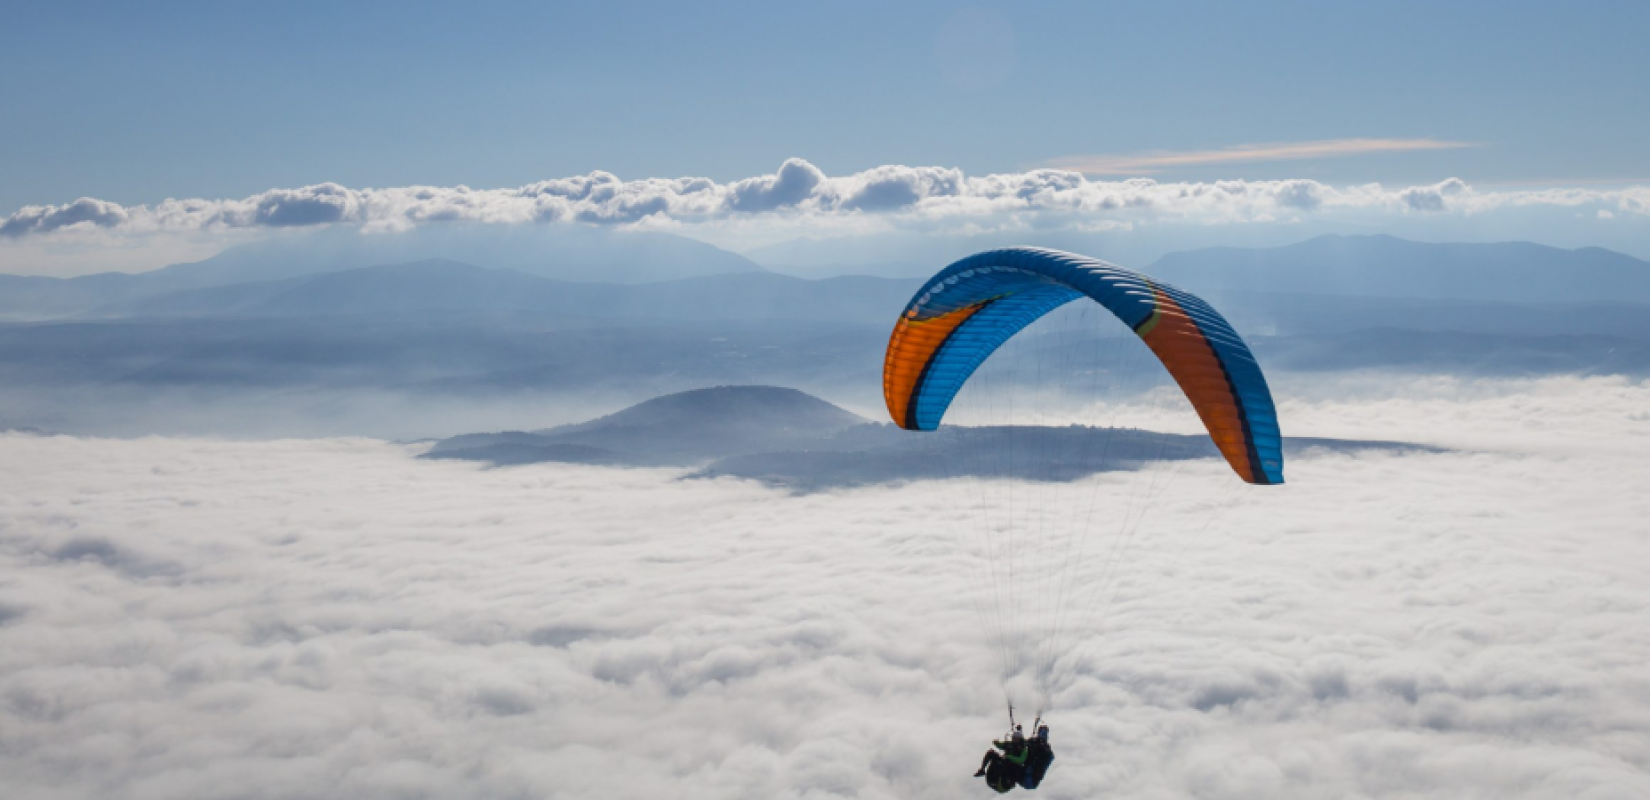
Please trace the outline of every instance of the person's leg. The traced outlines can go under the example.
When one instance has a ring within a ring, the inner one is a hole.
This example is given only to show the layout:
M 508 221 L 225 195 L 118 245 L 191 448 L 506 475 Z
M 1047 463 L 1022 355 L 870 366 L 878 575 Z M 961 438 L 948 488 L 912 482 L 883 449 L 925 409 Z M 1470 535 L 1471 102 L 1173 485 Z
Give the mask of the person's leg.
M 996 750 L 992 749 L 987 751 L 982 759 L 979 769 L 973 777 L 980 777 L 984 775 L 989 767 L 997 761 L 1001 757 Z

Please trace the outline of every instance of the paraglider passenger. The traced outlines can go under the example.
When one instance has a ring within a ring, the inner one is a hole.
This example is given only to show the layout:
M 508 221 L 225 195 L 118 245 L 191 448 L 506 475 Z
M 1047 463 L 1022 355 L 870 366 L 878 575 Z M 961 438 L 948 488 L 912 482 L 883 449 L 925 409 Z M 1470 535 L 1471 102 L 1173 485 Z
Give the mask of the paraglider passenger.
M 988 785 L 998 793 L 1007 793 L 1023 780 L 1026 761 L 1030 753 L 1030 748 L 1019 725 L 1015 725 L 1012 735 L 1006 739 L 993 741 L 993 749 L 987 751 L 975 776 L 985 778 Z

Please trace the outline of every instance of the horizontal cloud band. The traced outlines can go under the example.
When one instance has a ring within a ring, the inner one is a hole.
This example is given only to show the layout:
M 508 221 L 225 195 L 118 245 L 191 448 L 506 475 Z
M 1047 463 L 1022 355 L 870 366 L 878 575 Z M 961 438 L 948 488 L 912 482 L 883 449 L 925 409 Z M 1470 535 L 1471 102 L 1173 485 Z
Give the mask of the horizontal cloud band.
M 344 224 L 394 231 L 441 220 L 508 224 L 571 222 L 598 224 L 694 223 L 763 217 L 806 218 L 875 215 L 931 221 L 985 219 L 1007 215 L 1044 216 L 1082 221 L 1161 219 L 1212 222 L 1270 221 L 1338 210 L 1364 210 L 1393 213 L 1479 212 L 1512 206 L 1597 206 L 1599 211 L 1650 215 L 1650 187 L 1480 191 L 1453 177 L 1435 184 L 1396 188 L 1367 184 L 1337 187 L 1306 179 L 1257 181 L 1163 182 L 1142 178 L 1119 181 L 1090 180 L 1078 172 L 1050 169 L 972 177 L 955 168 L 886 166 L 833 178 L 805 160 L 792 158 L 773 173 L 722 184 L 706 178 L 624 180 L 606 172 L 543 181 L 509 189 L 473 189 L 466 186 L 353 189 L 333 183 L 268 191 L 242 199 L 168 199 L 152 205 L 125 206 L 87 197 L 62 205 L 29 205 L 0 221 L 0 236 L 14 238 L 58 232 L 100 230 L 134 234 Z

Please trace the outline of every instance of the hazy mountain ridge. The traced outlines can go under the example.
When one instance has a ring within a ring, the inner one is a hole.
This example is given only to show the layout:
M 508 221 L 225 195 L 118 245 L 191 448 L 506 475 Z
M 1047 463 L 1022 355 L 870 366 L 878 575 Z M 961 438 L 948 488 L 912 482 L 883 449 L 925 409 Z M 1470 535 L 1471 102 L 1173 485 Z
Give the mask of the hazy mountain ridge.
M 1271 292 L 1368 297 L 1449 299 L 1473 302 L 1562 303 L 1650 303 L 1650 263 L 1596 246 L 1570 250 L 1526 242 L 1478 243 L 1420 243 L 1385 235 L 1353 236 L 1324 235 L 1288 246 L 1262 249 L 1219 247 L 1172 253 L 1155 261 L 1143 271 L 1199 294 L 1216 295 L 1234 292 Z
M 510 269 L 557 280 L 614 283 L 637 283 L 733 272 L 763 272 L 763 268 L 747 258 L 700 241 L 665 233 L 578 226 L 495 226 L 456 224 L 448 226 L 423 227 L 400 233 L 372 234 L 341 228 L 241 245 L 197 263 L 173 265 L 145 275 L 186 288 L 289 277 L 379 265 L 439 259 Z
M 844 277 L 809 280 L 771 273 L 735 273 L 632 285 L 556 281 L 511 270 L 483 267 L 442 260 L 376 266 L 287 279 L 151 295 L 98 309 L 87 319 L 118 318 L 363 316 L 472 312 L 532 312 L 559 318 L 610 321 L 807 319 L 854 324 L 886 325 L 922 284 L 918 280 L 868 277 Z M 1239 330 L 1251 336 L 1349 333 L 1376 327 L 1512 335 L 1595 334 L 1650 340 L 1650 304 L 1543 302 L 1517 303 L 1439 299 L 1358 297 L 1274 292 L 1239 291 L 1207 294 Z
M 615 320 L 727 320 L 806 319 L 846 322 L 880 322 L 893 317 L 920 285 L 918 281 L 860 277 L 807 280 L 763 271 L 691 277 L 643 284 L 588 283 L 553 280 L 510 269 L 480 267 L 440 258 L 411 263 L 380 265 L 288 279 L 152 295 L 96 310 L 97 317 L 274 317 L 395 315 L 450 312 L 534 312 L 552 316 Z
M 578 228 L 490 229 L 473 225 L 396 234 L 363 234 L 346 230 L 320 231 L 235 247 L 204 261 L 135 274 L 110 273 L 69 279 L 0 276 L 0 315 L 37 320 L 96 311 L 101 316 L 329 313 L 304 306 L 295 296 L 286 307 L 255 308 L 292 279 L 398 265 L 448 262 L 475 270 L 512 270 L 560 284 L 537 292 L 566 296 L 562 305 L 605 303 L 620 317 L 627 302 L 654 309 L 660 301 L 566 285 L 622 285 L 640 288 L 662 282 L 721 276 L 731 288 L 762 300 L 760 286 L 788 286 L 783 299 L 799 306 L 820 305 L 846 317 L 856 317 L 855 293 L 838 288 L 849 284 L 877 296 L 877 302 L 898 306 L 918 287 L 916 278 L 837 277 L 811 281 L 772 274 L 749 259 L 704 243 L 665 234 Z M 1598 247 L 1567 250 L 1522 242 L 1486 244 L 1441 244 L 1413 242 L 1388 236 L 1321 236 L 1281 248 L 1208 248 L 1168 254 L 1142 270 L 1210 298 L 1223 298 L 1237 317 L 1250 305 L 1277 307 L 1268 297 L 1318 297 L 1321 304 L 1398 302 L 1405 309 L 1431 301 L 1461 302 L 1479 308 L 1503 304 L 1650 305 L 1650 263 Z M 707 303 L 702 318 L 749 309 L 749 302 Z M 502 310 L 523 305 L 510 291 L 494 296 L 491 307 Z M 404 269 L 399 276 L 380 274 L 382 280 L 419 281 L 418 272 Z M 488 307 L 473 288 L 469 307 Z M 313 284 L 318 293 L 329 284 Z
M 510 424 L 542 424 L 686 389 L 723 384 L 788 385 L 863 409 L 879 405 L 881 365 L 890 323 L 920 284 L 916 280 L 858 277 L 811 280 L 751 270 L 636 284 L 564 282 L 511 269 L 427 259 L 152 295 L 103 310 L 110 318 L 0 324 L 0 425 L 108 433 L 142 433 L 152 424 L 180 433 L 236 434 L 239 417 L 267 432 L 276 418 L 298 425 L 302 409 L 353 409 L 294 427 L 311 435 L 362 433 L 397 438 L 473 428 L 467 411 L 488 403 L 511 405 Z M 1621 302 L 1518 302 L 1313 295 L 1290 292 L 1204 290 L 1231 320 L 1271 375 L 1363 370 L 1500 377 L 1558 374 L 1650 376 L 1650 305 Z M 458 422 L 432 425 L 433 410 L 404 425 L 371 408 L 385 402 L 400 409 L 445 409 Z M 109 275 L 75 280 L 124 284 L 141 276 Z M 1380 237 L 1342 237 L 1353 246 L 1390 244 Z M 533 416 L 535 403 L 562 409 L 556 416 Z
M 340 228 L 296 234 L 233 247 L 208 259 L 135 274 L 107 273 L 64 279 L 0 274 L 0 315 L 18 319 L 46 319 L 114 306 L 148 296 L 248 283 L 262 283 L 380 265 L 441 259 L 513 270 L 562 281 L 632 284 L 720 274 L 766 271 L 745 257 L 696 240 L 658 232 L 625 232 L 577 226 L 541 226 L 525 227 L 457 225 L 420 228 L 406 233 L 374 234 Z
M 1292 293 L 1208 292 L 1206 296 L 1246 338 L 1271 335 L 1311 335 L 1342 334 L 1378 328 L 1397 328 L 1422 331 L 1451 331 L 1520 336 L 1598 334 L 1650 340 L 1650 303 L 1491 302 L 1441 299 L 1359 297 Z

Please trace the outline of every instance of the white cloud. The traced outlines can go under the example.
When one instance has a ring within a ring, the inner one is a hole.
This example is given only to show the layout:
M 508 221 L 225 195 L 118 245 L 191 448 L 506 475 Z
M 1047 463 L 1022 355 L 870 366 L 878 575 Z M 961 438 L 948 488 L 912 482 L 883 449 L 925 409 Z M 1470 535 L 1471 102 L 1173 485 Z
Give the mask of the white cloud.
M 60 206 L 27 206 L 0 221 L 0 237 L 14 240 L 43 237 L 64 241 L 101 240 L 113 246 L 135 237 L 325 225 L 356 225 L 368 230 L 399 230 L 433 222 L 459 220 L 498 224 L 573 222 L 609 225 L 736 227 L 805 225 L 816 231 L 869 226 L 916 228 L 1066 227 L 1078 230 L 1153 221 L 1207 224 L 1284 221 L 1307 215 L 1477 214 L 1511 207 L 1588 207 L 1629 214 L 1650 214 L 1650 187 L 1589 189 L 1479 190 L 1454 177 L 1429 186 L 1387 187 L 1377 184 L 1335 186 L 1305 179 L 1257 181 L 1161 182 L 1145 178 L 1116 181 L 1092 180 L 1075 171 L 1046 169 L 971 177 L 954 168 L 888 165 L 833 178 L 802 159 L 789 159 L 774 173 L 721 184 L 705 178 L 623 180 L 607 172 L 542 181 L 517 188 L 421 187 L 355 189 L 332 183 L 268 191 L 242 199 L 168 199 L 155 204 L 127 206 L 89 198 Z
M 1451 200 L 1462 196 L 1470 191 L 1466 184 L 1458 179 L 1453 178 L 1432 186 L 1420 187 L 1411 187 L 1400 192 L 1399 196 L 1408 207 L 1416 211 L 1442 211 L 1448 208 Z
M 98 440 L 3 435 L 0 448 L 0 796 L 37 798 L 354 797 L 952 797 L 985 790 L 966 776 L 1001 718 L 992 665 L 967 595 L 952 489 L 935 485 L 793 497 L 739 482 L 680 482 L 671 473 L 548 466 L 493 470 L 409 459 L 412 449 L 361 440 L 238 442 L 166 439 Z M 1646 516 L 1646 385 L 1617 381 L 1414 387 L 1370 403 L 1310 397 L 1286 409 L 1291 432 L 1479 442 L 1500 426 L 1522 426 L 1496 448 L 1427 455 L 1316 455 L 1293 459 L 1289 486 L 1208 496 L 1203 487 L 1231 482 L 1221 464 L 1197 465 L 1176 484 L 1189 500 L 1161 503 L 1132 551 L 1119 605 L 1070 667 L 1053 721 L 1059 759 L 1041 793 L 1054 797 L 1640 797 L 1650 791 L 1650 706 Z M 1211 527 L 1203 519 L 1217 496 L 1227 513 Z
M 27 206 L 0 222 L 0 236 L 18 236 L 29 233 L 49 233 L 61 229 L 78 227 L 114 228 L 128 221 L 127 211 L 117 204 L 91 198 L 83 198 L 61 206 Z
M 784 162 L 776 174 L 751 178 L 735 182 L 730 187 L 730 206 L 738 212 L 767 211 L 785 207 L 792 207 L 807 199 L 825 178 L 824 172 L 804 160 L 792 158 Z

